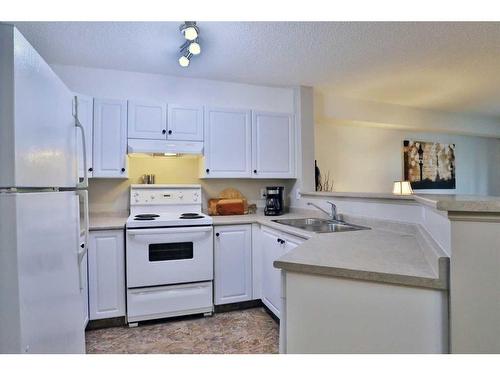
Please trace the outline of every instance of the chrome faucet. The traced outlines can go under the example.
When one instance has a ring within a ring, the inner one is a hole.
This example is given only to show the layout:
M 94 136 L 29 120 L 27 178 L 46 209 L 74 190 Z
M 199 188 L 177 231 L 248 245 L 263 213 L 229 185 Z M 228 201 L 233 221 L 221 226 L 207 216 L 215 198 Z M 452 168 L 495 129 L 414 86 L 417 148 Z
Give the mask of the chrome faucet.
M 322 208 L 315 204 L 311 202 L 308 202 L 307 205 L 311 205 L 320 210 L 329 216 L 331 220 L 333 220 L 340 221 L 339 217 L 337 213 L 337 209 L 336 204 L 330 201 L 325 202 L 331 205 L 331 212 L 328 212 Z

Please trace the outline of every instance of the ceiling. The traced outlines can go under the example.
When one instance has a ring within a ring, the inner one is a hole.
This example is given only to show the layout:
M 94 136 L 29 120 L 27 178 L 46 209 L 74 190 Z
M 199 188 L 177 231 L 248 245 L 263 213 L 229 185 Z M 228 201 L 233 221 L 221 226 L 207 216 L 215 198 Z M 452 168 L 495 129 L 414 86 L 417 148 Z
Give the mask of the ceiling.
M 478 113 L 491 116 L 500 116 L 500 23 L 460 23 L 330 22 L 199 22 L 202 52 L 186 70 L 177 64 L 179 46 L 184 42 L 178 30 L 179 22 L 15 22 L 19 29 L 49 63 L 133 71 L 258 84 L 286 86 L 302 84 L 330 90 L 341 96 L 437 110 Z

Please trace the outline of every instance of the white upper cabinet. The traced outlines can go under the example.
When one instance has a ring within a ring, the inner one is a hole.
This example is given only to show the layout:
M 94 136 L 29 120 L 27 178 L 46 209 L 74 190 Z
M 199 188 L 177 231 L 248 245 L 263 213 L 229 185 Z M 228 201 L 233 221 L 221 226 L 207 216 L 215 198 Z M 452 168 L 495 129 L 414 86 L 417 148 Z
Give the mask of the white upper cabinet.
M 132 101 L 128 101 L 128 138 L 141 139 L 165 139 L 167 130 L 167 108 L 166 104 L 155 102 Z
M 84 128 L 85 132 L 86 148 L 85 152 L 88 172 L 88 177 L 92 177 L 93 167 L 93 158 L 92 154 L 93 138 L 93 98 L 85 95 L 76 94 L 78 101 L 78 117 L 80 122 Z M 82 145 L 81 132 L 77 132 L 78 174 L 80 178 L 84 178 L 84 165 Z
M 93 177 L 122 178 L 126 178 L 128 173 L 126 164 L 127 144 L 127 100 L 103 99 L 94 99 L 94 124 L 93 167 Z
M 170 104 L 168 106 L 168 133 L 167 138 L 171 140 L 203 141 L 203 130 L 204 125 L 203 116 L 203 106 L 189 106 Z
M 216 226 L 214 229 L 215 234 L 214 243 L 214 263 L 215 275 L 214 279 L 215 299 L 215 305 L 248 301 L 252 299 L 252 240 L 251 236 L 252 230 L 251 224 L 243 225 Z
M 252 121 L 252 173 L 254 178 L 295 178 L 295 147 L 294 126 L 293 115 L 287 114 L 254 111 Z
M 205 114 L 204 147 L 205 163 L 202 173 L 202 177 L 225 178 L 251 178 L 251 116 L 250 111 L 243 110 L 219 109 L 207 108 Z

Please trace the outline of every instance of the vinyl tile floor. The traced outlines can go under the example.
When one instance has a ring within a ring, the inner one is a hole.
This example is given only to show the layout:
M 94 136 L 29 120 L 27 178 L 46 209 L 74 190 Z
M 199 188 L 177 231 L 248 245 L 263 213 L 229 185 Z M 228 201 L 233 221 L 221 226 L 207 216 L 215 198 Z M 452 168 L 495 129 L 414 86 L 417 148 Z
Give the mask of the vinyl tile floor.
M 135 328 L 131 328 L 127 326 L 90 330 L 86 332 L 87 353 L 92 354 L 102 353 L 107 354 L 131 353 L 150 354 L 256 354 L 278 353 L 279 326 L 262 307 L 243 310 L 217 313 L 210 317 L 192 317 L 171 319 L 153 323 L 144 323 Z

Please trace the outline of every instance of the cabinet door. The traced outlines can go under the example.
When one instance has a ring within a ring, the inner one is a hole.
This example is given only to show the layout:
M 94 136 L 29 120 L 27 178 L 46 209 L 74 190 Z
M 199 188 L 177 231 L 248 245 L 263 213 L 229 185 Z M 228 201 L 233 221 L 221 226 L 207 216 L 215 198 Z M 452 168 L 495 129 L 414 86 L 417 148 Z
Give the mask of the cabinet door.
M 252 276 L 251 235 L 251 224 L 243 225 L 221 226 L 215 227 L 214 249 L 215 253 L 215 276 L 214 280 L 215 284 L 215 305 L 247 301 L 252 299 Z
M 273 262 L 281 256 L 285 251 L 285 247 L 278 241 L 279 237 L 275 234 L 265 229 L 262 229 L 260 238 L 262 253 L 262 293 L 261 297 L 262 301 L 278 318 L 280 317 L 281 303 L 281 271 L 273 267 Z
M 90 234 L 88 263 L 89 261 L 89 307 L 91 320 L 116 317 L 120 317 L 125 315 L 125 272 L 124 249 L 124 235 L 122 230 L 116 230 L 112 231 L 92 231 Z
M 293 116 L 289 114 L 285 114 L 264 112 L 254 112 L 252 122 L 252 176 L 255 178 L 295 178 L 295 144 Z
M 202 177 L 233 178 L 246 178 L 251 177 L 251 122 L 250 111 L 240 110 L 216 109 L 211 108 L 206 110 L 205 119 L 205 143 L 205 168 L 202 172 Z
M 166 104 L 160 103 L 150 102 L 128 101 L 128 138 L 143 139 L 166 139 L 167 111 Z
M 126 158 L 127 148 L 127 102 L 124 100 L 102 99 L 94 99 L 94 136 L 93 159 L 93 177 L 122 178 L 127 178 Z
M 93 165 L 92 155 L 93 139 L 93 98 L 85 95 L 75 94 L 78 99 L 78 116 L 81 123 L 85 130 L 86 150 L 85 149 L 86 156 L 88 177 L 92 177 Z M 81 132 L 77 131 L 77 144 L 78 166 L 78 174 L 80 178 L 84 178 L 83 163 L 83 152 L 82 147 Z
M 168 134 L 167 139 L 172 140 L 203 141 L 203 107 L 199 106 L 185 106 L 170 104 L 168 106 Z
M 281 270 L 273 266 L 273 262 L 297 246 L 301 244 L 304 240 L 300 238 L 262 227 L 261 231 L 260 242 L 262 265 L 262 281 L 261 298 L 263 303 L 279 318 L 281 317 L 282 299 L 282 287 Z

